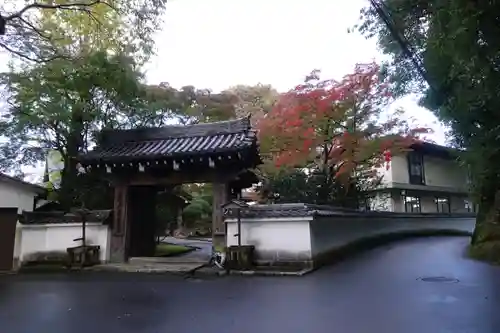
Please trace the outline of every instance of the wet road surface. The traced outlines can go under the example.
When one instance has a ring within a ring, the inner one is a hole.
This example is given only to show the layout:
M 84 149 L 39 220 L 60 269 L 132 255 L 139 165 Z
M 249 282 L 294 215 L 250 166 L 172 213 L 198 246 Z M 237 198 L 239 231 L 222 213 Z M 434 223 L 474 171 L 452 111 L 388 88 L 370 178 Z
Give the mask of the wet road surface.
M 468 239 L 455 237 L 406 240 L 382 247 L 301 278 L 289 277 L 231 277 L 196 280 L 162 275 L 94 273 L 63 275 L 25 275 L 0 277 L 0 327 L 2 332 L 15 333 L 123 333 L 127 332 L 218 333 L 323 333 L 500 333 L 500 268 L 478 263 L 462 257 Z M 458 279 L 456 283 L 419 281 L 419 277 L 442 277 Z

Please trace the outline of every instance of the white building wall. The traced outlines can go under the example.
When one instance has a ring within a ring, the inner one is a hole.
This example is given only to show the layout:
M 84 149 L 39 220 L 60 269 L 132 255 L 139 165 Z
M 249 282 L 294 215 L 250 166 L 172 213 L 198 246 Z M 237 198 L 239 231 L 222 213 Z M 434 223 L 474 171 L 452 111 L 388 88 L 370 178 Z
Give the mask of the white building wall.
M 429 186 L 433 186 L 453 188 L 459 190 L 467 191 L 467 171 L 455 160 L 450 160 L 424 155 L 424 175 L 425 185 Z M 410 182 L 408 171 L 408 161 L 405 155 L 399 155 L 393 157 L 391 162 L 389 171 L 380 170 L 379 173 L 383 174 L 385 179 L 383 182 L 384 185 L 391 187 L 391 183 L 396 183 L 409 184 Z
M 409 183 L 408 166 L 407 162 L 406 155 L 396 155 L 398 156 L 393 156 L 390 164 L 391 180 L 391 184 L 392 182 L 401 183 Z
M 430 186 L 453 188 L 459 190 L 467 191 L 467 171 L 455 160 L 449 160 L 425 155 L 423 156 L 424 166 L 424 175 L 425 185 Z M 377 170 L 379 174 L 383 176 L 382 184 L 386 187 L 392 187 L 392 183 L 409 184 L 408 163 L 406 155 L 392 156 L 389 170 L 385 170 L 385 167 L 382 167 Z
M 454 160 L 448 160 L 427 156 L 424 155 L 424 164 L 425 184 L 429 186 L 438 186 L 455 188 L 460 189 L 466 189 L 467 185 L 467 173 L 466 169 L 460 166 L 458 161 Z
M 438 196 L 449 197 L 450 199 L 451 213 L 468 212 L 464 205 L 467 198 L 468 187 L 467 170 L 460 165 L 458 161 L 423 155 L 423 163 L 425 185 L 413 185 L 409 184 L 408 163 L 406 153 L 398 156 L 393 156 L 391 161 L 389 170 L 385 170 L 385 167 L 378 169 L 378 173 L 384 177 L 382 181 L 381 188 L 389 188 L 405 190 L 409 193 L 420 196 L 421 200 L 421 211 L 424 213 L 435 213 L 437 209 L 434 199 Z M 405 210 L 401 192 L 396 191 L 392 191 L 388 199 L 386 193 L 375 196 L 371 202 L 370 208 L 373 210 L 384 210 L 396 212 L 404 212 Z
M 34 191 L 29 190 L 29 187 L 20 185 L 16 185 L 5 182 L 0 182 L 0 207 L 18 207 L 18 213 L 20 213 L 24 210 L 25 211 L 33 211 L 34 200 L 37 195 Z

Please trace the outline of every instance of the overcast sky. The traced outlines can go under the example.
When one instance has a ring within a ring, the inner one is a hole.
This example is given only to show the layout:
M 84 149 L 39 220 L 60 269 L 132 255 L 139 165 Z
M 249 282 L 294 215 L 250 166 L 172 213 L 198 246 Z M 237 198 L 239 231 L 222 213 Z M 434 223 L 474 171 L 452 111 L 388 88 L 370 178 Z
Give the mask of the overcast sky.
M 312 69 L 321 69 L 324 78 L 340 78 L 351 71 L 356 63 L 383 59 L 374 41 L 365 39 L 357 33 L 348 33 L 348 29 L 357 22 L 361 7 L 368 4 L 368 0 L 333 1 L 328 0 L 169 0 L 161 31 L 156 35 L 157 54 L 146 67 L 148 83 L 168 82 L 175 87 L 189 85 L 218 91 L 237 84 L 253 84 L 260 83 L 271 84 L 279 90 L 284 91 L 297 85 Z M 393 107 L 403 107 L 409 116 L 415 118 L 419 126 L 431 126 L 436 131 L 432 138 L 439 144 L 445 144 L 444 130 L 430 111 L 417 107 L 415 96 L 410 96 L 397 102 Z M 30 169 L 29 172 L 42 173 L 43 169 Z
M 164 24 L 156 39 L 158 54 L 147 66 L 147 78 L 151 83 L 168 82 L 175 87 L 191 84 L 201 88 L 211 88 L 216 92 L 237 84 L 271 84 L 282 92 L 297 85 L 312 69 L 321 69 L 323 78 L 340 78 L 351 71 L 356 63 L 383 59 L 374 40 L 368 40 L 356 33 L 348 33 L 348 29 L 358 22 L 360 8 L 368 4 L 368 0 L 335 1 L 327 0 L 171 0 L 168 4 Z M 441 145 L 445 143 L 444 129 L 430 111 L 417 106 L 416 96 L 409 96 L 397 102 L 391 108 L 403 107 L 410 118 L 415 118 L 418 125 L 432 127 L 436 133 L 430 137 Z

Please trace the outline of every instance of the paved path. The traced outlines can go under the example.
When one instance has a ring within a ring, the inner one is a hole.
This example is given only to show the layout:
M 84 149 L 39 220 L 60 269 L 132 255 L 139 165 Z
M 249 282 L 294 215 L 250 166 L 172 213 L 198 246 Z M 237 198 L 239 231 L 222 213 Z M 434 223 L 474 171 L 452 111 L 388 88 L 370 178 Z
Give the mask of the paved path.
M 212 253 L 212 244 L 211 240 L 186 239 L 176 238 L 168 236 L 162 241 L 164 242 L 172 244 L 180 245 L 197 248 L 197 250 L 175 257 L 184 257 L 206 259 L 207 262 L 210 258 Z
M 45 276 L 28 275 L 0 277 L 0 323 L 2 332 L 15 333 L 96 333 L 161 332 L 184 333 L 411 333 L 498 333 L 500 328 L 500 269 L 461 258 L 467 239 L 461 238 L 432 238 L 405 241 L 377 249 L 335 266 L 325 268 L 303 278 L 259 277 L 231 277 L 202 280 L 186 280 L 179 277 L 156 275 L 94 273 Z M 458 283 L 421 282 L 416 279 L 423 276 L 442 276 L 460 279 Z

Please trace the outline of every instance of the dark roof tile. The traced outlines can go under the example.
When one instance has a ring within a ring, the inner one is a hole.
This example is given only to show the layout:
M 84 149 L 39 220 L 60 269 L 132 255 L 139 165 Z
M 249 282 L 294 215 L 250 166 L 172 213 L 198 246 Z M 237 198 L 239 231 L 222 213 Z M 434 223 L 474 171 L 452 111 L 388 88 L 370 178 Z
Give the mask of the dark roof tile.
M 251 130 L 250 119 L 247 117 L 239 119 L 208 123 L 203 123 L 185 126 L 177 125 L 171 125 L 158 128 L 141 128 L 125 130 L 103 130 L 101 133 L 101 144 L 105 146 L 128 142 L 157 141 L 179 138 L 185 138 L 213 136 L 239 133 L 246 132 Z
M 306 217 L 334 217 L 332 216 L 355 218 L 367 218 L 371 219 L 384 218 L 394 218 L 396 219 L 407 218 L 472 218 L 475 214 L 463 213 L 454 213 L 450 214 L 434 213 L 405 213 L 382 211 L 363 211 L 340 207 L 299 203 L 291 203 L 289 204 L 264 204 L 252 205 L 247 208 L 240 209 L 240 217 L 245 218 L 283 218 Z M 236 218 L 237 214 L 236 209 L 224 209 L 224 217 L 227 219 Z
M 168 126 L 161 128 L 144 128 L 129 130 L 103 131 L 100 144 L 97 149 L 80 157 L 80 161 L 84 162 L 97 161 L 110 161 L 153 159 L 168 157 L 179 157 L 196 155 L 202 153 L 217 153 L 237 151 L 255 146 L 257 141 L 255 132 L 251 130 L 249 117 L 236 120 L 186 126 Z

